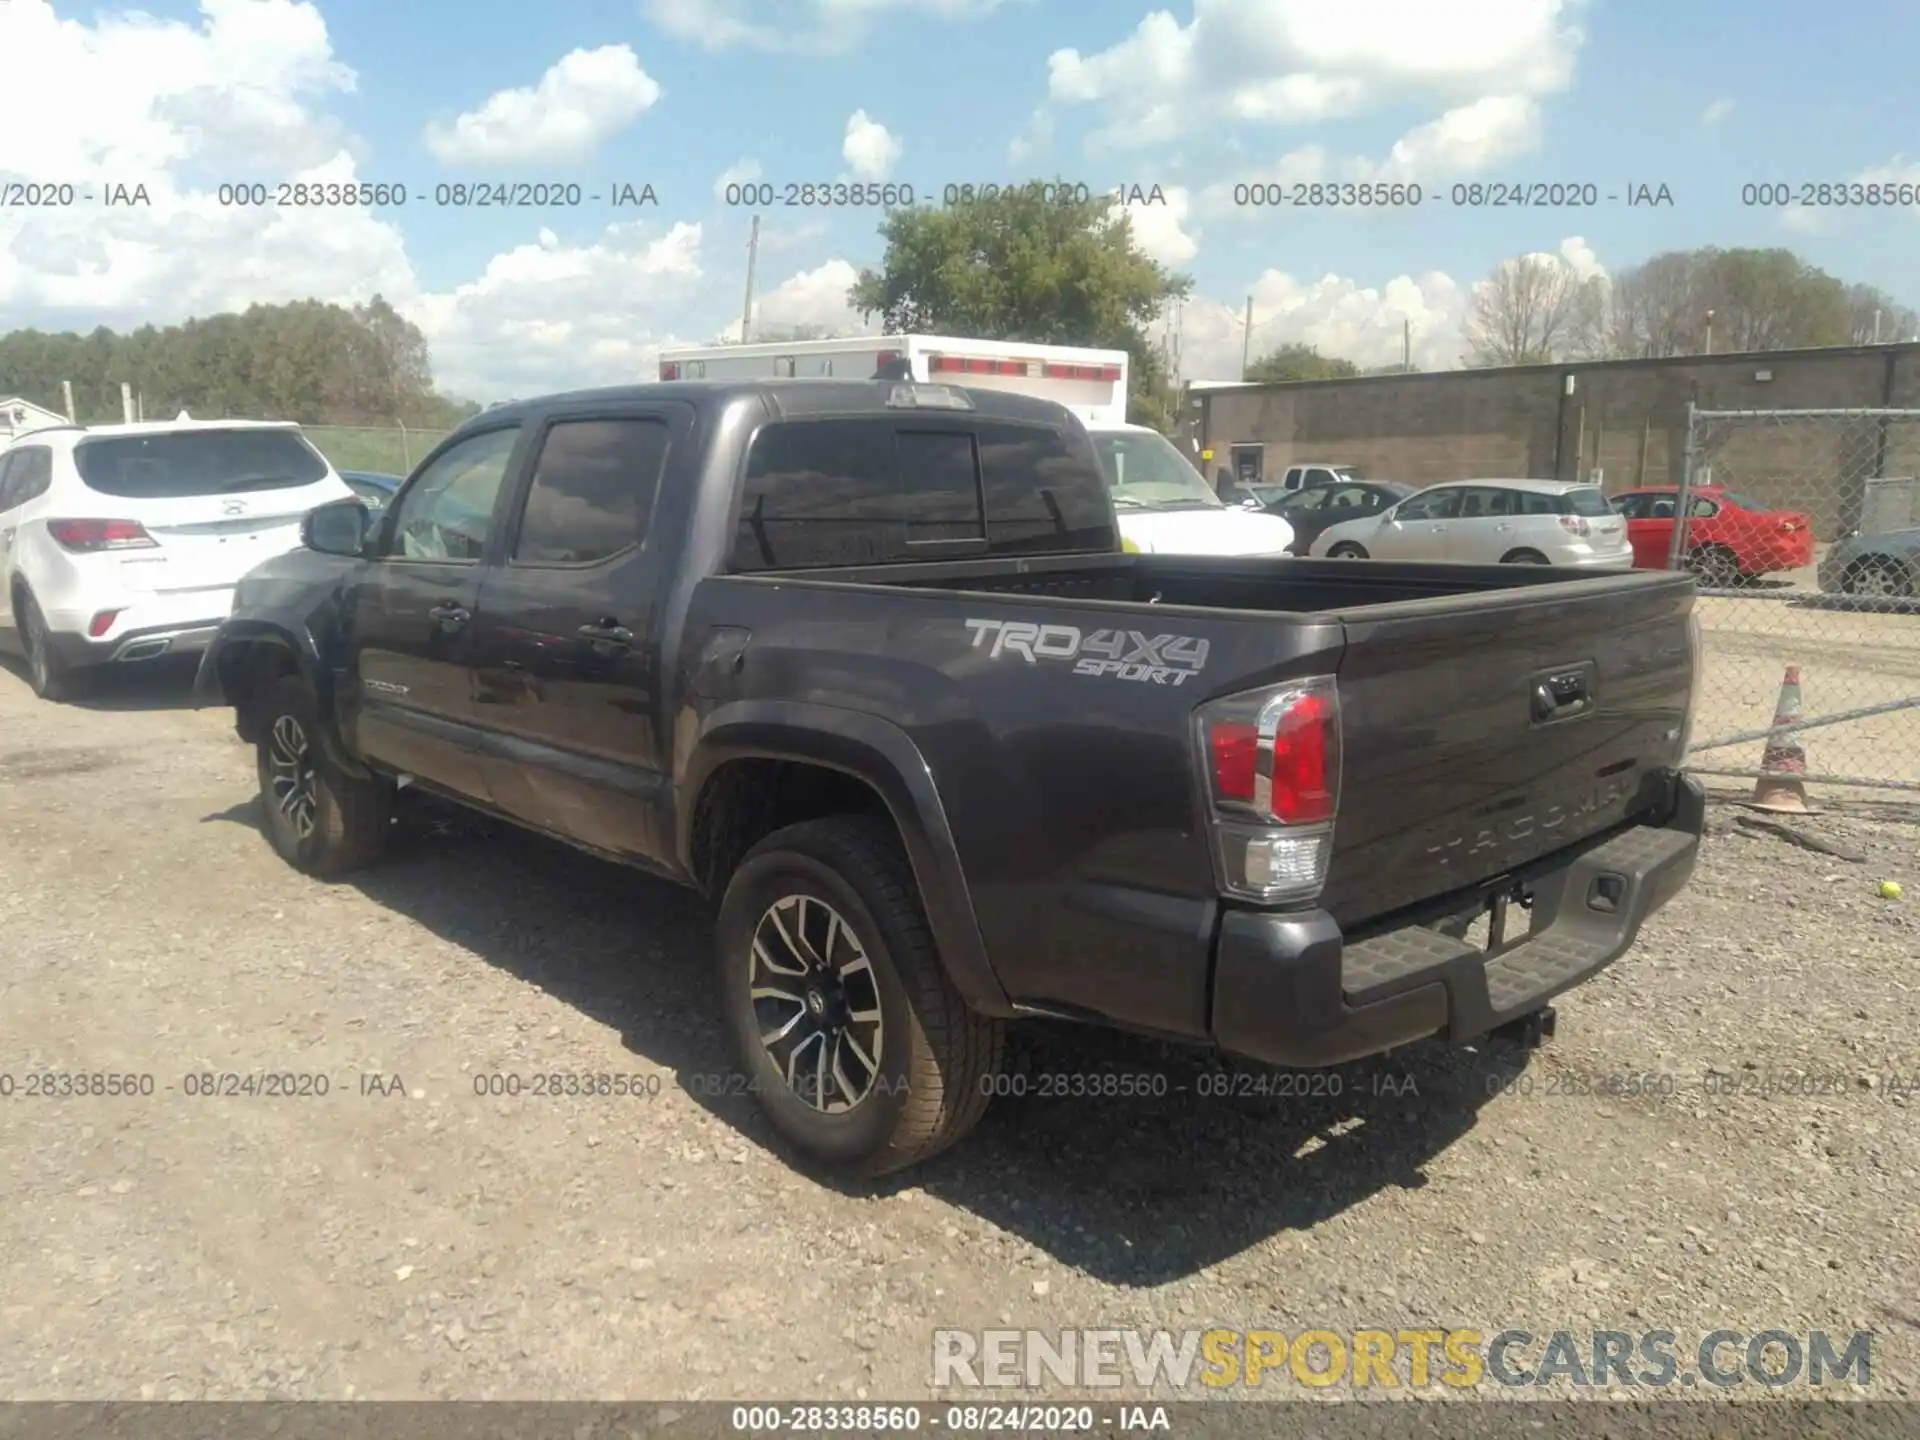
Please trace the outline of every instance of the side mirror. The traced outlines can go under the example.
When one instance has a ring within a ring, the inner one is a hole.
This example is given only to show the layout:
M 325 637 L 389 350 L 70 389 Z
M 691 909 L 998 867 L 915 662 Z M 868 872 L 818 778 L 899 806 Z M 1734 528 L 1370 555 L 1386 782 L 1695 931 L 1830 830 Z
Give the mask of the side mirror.
M 303 545 L 317 552 L 346 557 L 361 557 L 372 528 L 370 511 L 360 499 L 353 498 L 326 503 L 307 513 L 301 521 L 300 535 Z

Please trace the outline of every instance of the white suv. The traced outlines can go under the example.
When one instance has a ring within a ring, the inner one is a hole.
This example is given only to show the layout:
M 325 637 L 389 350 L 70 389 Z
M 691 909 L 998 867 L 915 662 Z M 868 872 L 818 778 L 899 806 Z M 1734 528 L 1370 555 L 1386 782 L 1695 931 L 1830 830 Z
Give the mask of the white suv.
M 0 452 L 0 638 L 24 653 L 35 693 L 50 700 L 70 697 L 89 666 L 145 660 L 202 649 L 229 611 L 234 584 L 253 566 L 298 546 L 300 520 L 313 507 L 354 494 L 294 424 L 260 421 L 179 421 L 90 427 L 60 426 L 29 431 Z

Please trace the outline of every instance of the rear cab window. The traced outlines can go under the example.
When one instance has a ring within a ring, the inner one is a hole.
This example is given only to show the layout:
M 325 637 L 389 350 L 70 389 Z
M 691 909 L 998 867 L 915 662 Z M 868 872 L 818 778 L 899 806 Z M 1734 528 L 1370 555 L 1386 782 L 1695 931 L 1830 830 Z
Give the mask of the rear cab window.
M 1077 458 L 1066 435 L 1043 426 L 993 420 L 887 416 L 774 421 L 760 430 L 749 453 L 731 562 L 735 573 L 935 560 L 971 555 L 1113 549 L 1117 545 L 1103 479 L 1088 445 Z
M 292 430 L 209 429 L 168 431 L 83 439 L 74 448 L 74 465 L 85 486 L 96 493 L 120 498 L 162 500 L 304 487 L 321 482 L 329 474 L 327 463 L 303 436 Z

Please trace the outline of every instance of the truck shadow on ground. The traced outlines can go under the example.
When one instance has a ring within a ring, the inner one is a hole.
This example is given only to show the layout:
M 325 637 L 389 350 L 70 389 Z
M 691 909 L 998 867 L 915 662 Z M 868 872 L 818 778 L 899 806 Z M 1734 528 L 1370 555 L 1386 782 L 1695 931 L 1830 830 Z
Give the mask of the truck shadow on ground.
M 1225 1069 L 1205 1051 L 1070 1026 L 1014 1026 L 1006 1074 L 982 1126 L 961 1146 L 901 1176 L 867 1186 L 820 1179 L 828 1190 L 861 1198 L 918 1188 L 1021 1236 L 1059 1261 L 1109 1283 L 1146 1286 L 1186 1277 L 1285 1231 L 1314 1226 L 1388 1189 L 1422 1187 L 1424 1165 L 1473 1127 L 1480 1106 L 1498 1086 L 1502 1063 L 1429 1045 L 1335 1071 L 1282 1075 L 1255 1067 Z M 403 814 L 387 858 L 343 883 L 617 1031 L 629 1051 L 673 1072 L 684 1092 L 758 1146 L 778 1150 L 777 1142 L 743 1088 L 718 1021 L 709 906 L 694 894 L 499 825 L 472 820 L 428 802 L 413 802 Z M 207 819 L 257 824 L 253 804 Z M 633 1109 L 637 1126 L 649 1124 L 652 1111 Z

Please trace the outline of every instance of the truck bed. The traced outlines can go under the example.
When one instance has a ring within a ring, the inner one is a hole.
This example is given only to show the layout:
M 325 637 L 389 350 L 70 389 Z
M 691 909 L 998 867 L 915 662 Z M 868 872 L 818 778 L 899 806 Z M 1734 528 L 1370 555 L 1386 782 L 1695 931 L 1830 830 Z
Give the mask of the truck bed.
M 772 662 L 769 692 L 802 684 L 821 703 L 883 716 L 909 733 L 945 796 L 987 943 L 1016 999 L 1124 1020 L 1173 1015 L 1201 1024 L 1206 1007 L 1204 949 L 1221 916 L 1204 835 L 1193 710 L 1209 699 L 1313 675 L 1336 675 L 1342 713 L 1343 776 L 1328 882 L 1316 903 L 1353 939 L 1405 924 L 1410 914 L 1471 905 L 1498 880 L 1667 804 L 1691 695 L 1690 578 L 1634 571 L 1575 577 L 1544 567 L 1119 555 L 879 567 L 713 580 L 712 621 L 745 628 Z M 1204 642 L 1205 665 L 1184 684 L 1129 684 L 1119 677 L 1076 673 L 1073 648 L 1093 635 Z M 1536 720 L 1530 702 L 1540 680 L 1577 672 L 1591 694 L 1578 715 Z M 978 643 L 995 625 L 1046 626 L 1056 647 L 1037 662 Z

